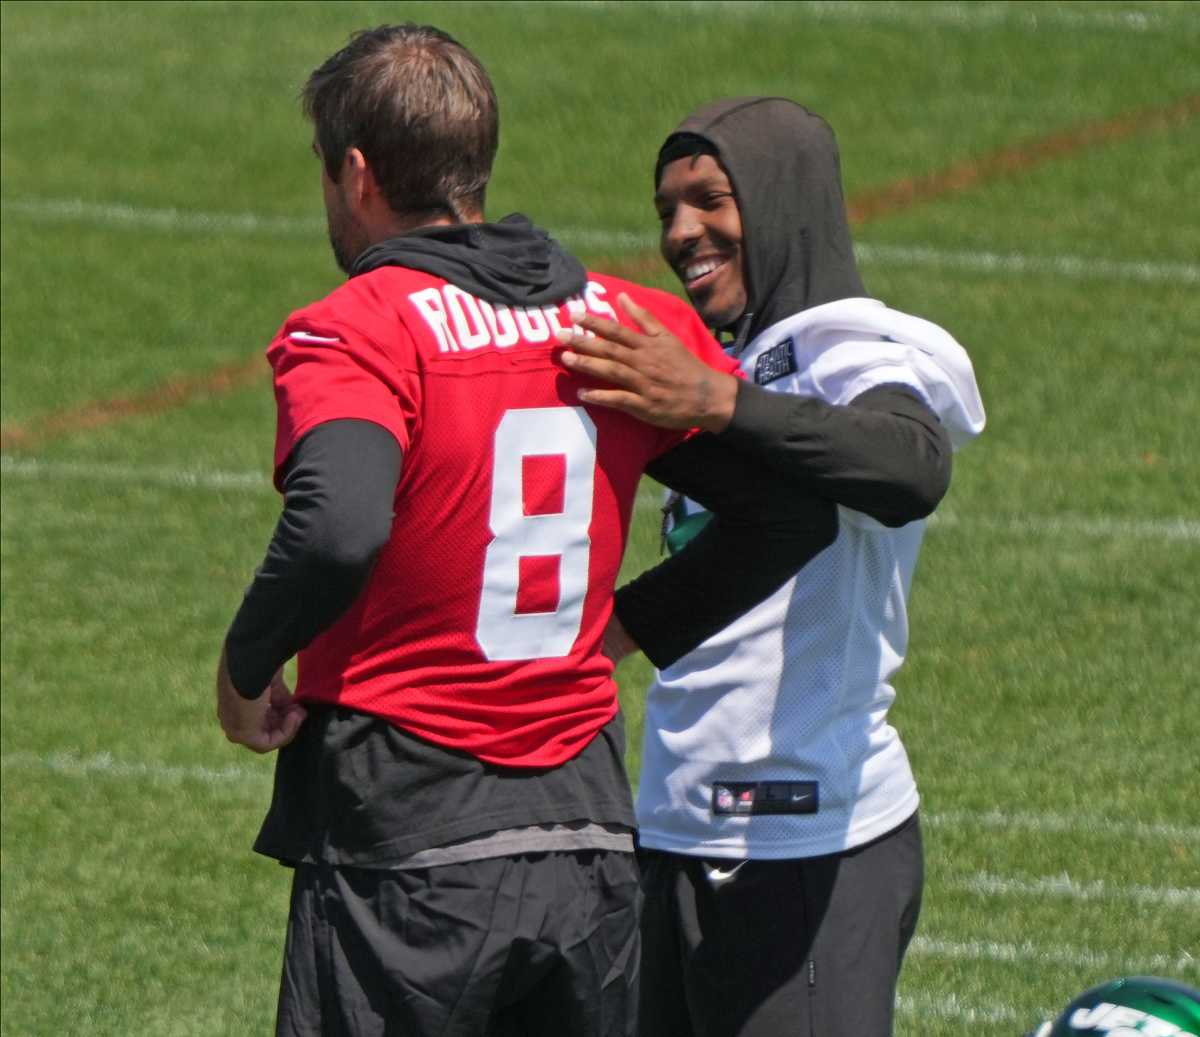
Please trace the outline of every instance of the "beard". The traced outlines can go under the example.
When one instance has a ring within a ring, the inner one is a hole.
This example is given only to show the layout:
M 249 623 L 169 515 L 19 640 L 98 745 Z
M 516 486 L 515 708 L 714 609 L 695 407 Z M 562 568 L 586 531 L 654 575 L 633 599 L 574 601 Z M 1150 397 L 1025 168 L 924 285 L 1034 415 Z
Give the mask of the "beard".
M 332 210 L 327 210 L 327 223 L 330 246 L 337 265 L 345 274 L 350 275 L 355 260 L 367 246 L 365 236 L 360 229 L 344 212 Z

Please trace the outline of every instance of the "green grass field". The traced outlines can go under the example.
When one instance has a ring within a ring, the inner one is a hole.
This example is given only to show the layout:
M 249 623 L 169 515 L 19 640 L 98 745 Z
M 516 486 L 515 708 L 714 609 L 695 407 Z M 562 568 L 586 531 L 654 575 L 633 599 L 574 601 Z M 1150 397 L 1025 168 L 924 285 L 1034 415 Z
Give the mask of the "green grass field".
M 850 199 L 966 164 L 985 175 L 871 219 L 855 231 L 871 293 L 948 327 L 972 353 L 990 416 L 986 434 L 959 459 L 951 492 L 927 539 L 912 600 L 912 642 L 894 713 L 922 787 L 929 877 L 920 931 L 901 980 L 900 1037 L 1018 1036 L 1087 985 L 1126 972 L 1168 975 L 1200 985 L 1200 644 L 1195 613 L 1200 602 L 1200 112 L 1200 5 L 1122 3 L 2 4 L 2 16 L 2 245 L 3 609 L 2 1032 L 6 1035 L 238 1035 L 270 1032 L 286 907 L 287 873 L 248 850 L 267 801 L 271 763 L 226 744 L 214 721 L 210 681 L 219 640 L 267 540 L 279 505 L 268 484 L 273 414 L 267 367 L 226 387 L 204 380 L 223 366 L 252 364 L 286 313 L 338 283 L 324 234 L 316 166 L 295 98 L 303 78 L 355 28 L 408 18 L 437 22 L 478 52 L 494 76 L 502 104 L 502 145 L 489 210 L 525 210 L 598 266 L 637 263 L 654 250 L 650 172 L 657 144 L 690 107 L 719 95 L 771 93 L 794 97 L 826 115 L 838 131 Z M 642 509 L 628 565 L 635 572 L 656 557 L 655 513 Z M 622 696 L 636 731 L 648 672 L 632 663 L 622 670 Z M 204 389 L 171 401 L 161 388 L 187 376 Z M 1031 143 L 1065 133 L 1075 142 L 1050 154 Z M 1007 148 L 1022 156 L 1001 173 L 986 159 Z

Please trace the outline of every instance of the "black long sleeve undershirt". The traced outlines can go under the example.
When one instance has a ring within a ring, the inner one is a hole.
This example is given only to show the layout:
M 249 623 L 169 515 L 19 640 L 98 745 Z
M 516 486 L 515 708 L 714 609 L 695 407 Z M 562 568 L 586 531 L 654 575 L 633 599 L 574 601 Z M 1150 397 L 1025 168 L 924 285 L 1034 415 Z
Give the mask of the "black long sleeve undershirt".
M 784 482 L 760 460 L 734 450 L 709 434 L 689 440 L 686 465 L 654 462 L 655 474 L 670 476 L 668 485 L 713 511 L 713 517 L 685 548 L 616 591 L 614 609 L 623 626 L 646 656 L 660 669 L 670 665 L 766 598 L 834 541 L 839 527 L 835 504 L 791 483 Z
M 226 637 L 227 662 L 234 687 L 247 698 L 258 698 L 279 667 L 346 612 L 364 586 L 378 553 L 390 535 L 395 491 L 401 468 L 401 449 L 392 434 L 368 421 L 339 420 L 321 424 L 300 440 L 290 457 L 283 484 L 285 505 L 263 561 L 250 585 Z

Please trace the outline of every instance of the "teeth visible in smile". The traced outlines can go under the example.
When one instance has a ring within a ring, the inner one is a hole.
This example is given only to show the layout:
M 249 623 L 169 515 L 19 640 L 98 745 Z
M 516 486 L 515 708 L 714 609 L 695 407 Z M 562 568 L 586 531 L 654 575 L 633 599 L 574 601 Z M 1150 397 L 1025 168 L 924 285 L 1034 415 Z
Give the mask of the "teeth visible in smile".
M 705 260 L 693 263 L 685 267 L 684 272 L 684 277 L 687 282 L 693 281 L 717 269 L 723 264 L 723 260 L 711 259 Z

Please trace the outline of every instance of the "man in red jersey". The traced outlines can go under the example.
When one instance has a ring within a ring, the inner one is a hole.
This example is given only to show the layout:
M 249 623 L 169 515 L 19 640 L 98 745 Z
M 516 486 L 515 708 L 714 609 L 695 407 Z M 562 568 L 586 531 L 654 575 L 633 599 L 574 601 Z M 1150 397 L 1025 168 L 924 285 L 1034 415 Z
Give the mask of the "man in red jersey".
M 687 305 L 669 295 L 589 272 L 522 216 L 483 223 L 484 194 L 499 136 L 495 94 L 483 68 L 457 41 L 430 27 L 403 24 L 361 33 L 311 75 L 305 89 L 334 254 L 350 279 L 329 296 L 289 316 L 269 348 L 278 408 L 274 478 L 286 501 L 276 532 L 225 640 L 217 682 L 218 716 L 228 738 L 262 753 L 280 748 L 273 799 L 255 848 L 295 868 L 277 1026 L 278 1034 L 623 1035 L 633 1033 L 639 951 L 632 806 L 623 767 L 623 728 L 603 637 L 640 474 L 688 437 L 579 400 L 586 382 L 553 362 L 557 333 L 588 313 L 676 336 L 694 354 L 727 372 L 734 368 Z M 767 594 L 834 538 L 833 507 L 772 484 L 768 469 L 715 443 L 675 481 L 718 514 L 654 592 L 690 605 L 683 653 Z M 299 654 L 299 678 L 294 696 L 280 677 L 282 663 Z

